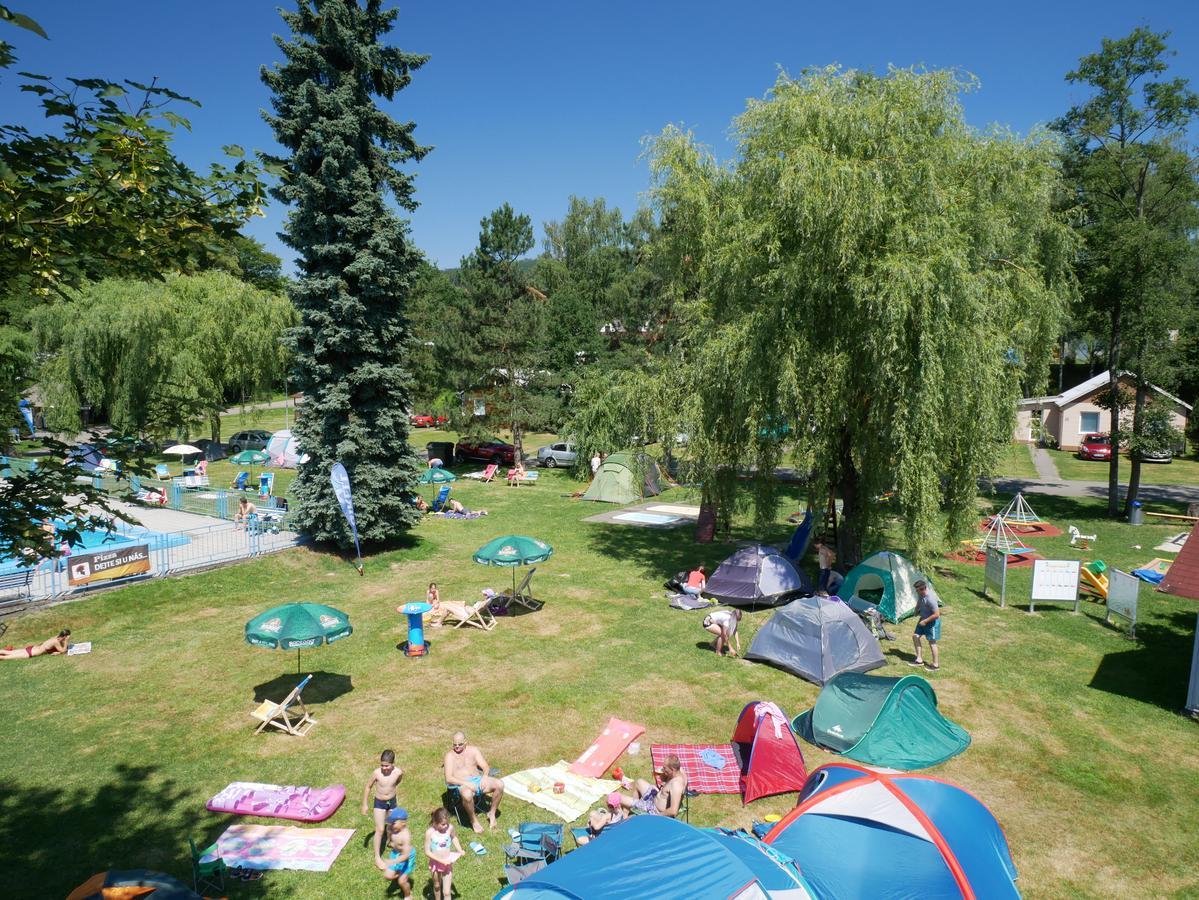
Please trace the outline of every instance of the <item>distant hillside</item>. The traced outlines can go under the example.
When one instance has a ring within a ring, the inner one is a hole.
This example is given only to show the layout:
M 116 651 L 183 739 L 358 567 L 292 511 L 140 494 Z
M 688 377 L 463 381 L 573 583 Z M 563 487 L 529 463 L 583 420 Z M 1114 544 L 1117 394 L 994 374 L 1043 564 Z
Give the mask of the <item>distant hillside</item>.
M 517 268 L 525 272 L 529 272 L 534 266 L 536 262 L 536 258 L 525 258 L 516 261 Z M 460 268 L 455 266 L 454 268 L 443 268 L 440 271 L 449 277 L 454 283 L 458 283 Z

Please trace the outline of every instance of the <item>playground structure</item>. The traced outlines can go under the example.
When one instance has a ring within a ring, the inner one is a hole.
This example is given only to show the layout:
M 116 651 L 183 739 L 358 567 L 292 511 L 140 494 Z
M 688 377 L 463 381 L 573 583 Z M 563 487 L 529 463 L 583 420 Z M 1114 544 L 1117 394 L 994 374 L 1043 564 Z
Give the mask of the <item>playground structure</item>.
M 1043 520 L 1034 512 L 1021 492 L 1018 493 L 999 515 L 1008 526 L 1016 527 L 1040 524 Z
M 1085 591 L 1105 601 L 1108 595 L 1109 585 L 1109 578 L 1107 574 L 1107 566 L 1103 560 L 1096 560 L 1080 567 L 1080 588 Z

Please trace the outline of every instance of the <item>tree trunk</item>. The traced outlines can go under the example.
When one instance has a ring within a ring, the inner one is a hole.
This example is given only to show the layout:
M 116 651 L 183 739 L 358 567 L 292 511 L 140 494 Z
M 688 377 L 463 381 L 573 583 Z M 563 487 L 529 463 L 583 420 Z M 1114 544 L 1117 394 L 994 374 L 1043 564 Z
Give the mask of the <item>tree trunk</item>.
M 1118 298 L 1113 304 L 1111 315 L 1111 332 L 1108 350 L 1109 389 L 1111 409 L 1110 414 L 1110 436 L 1112 451 L 1110 456 L 1108 474 L 1108 514 L 1110 518 L 1117 518 L 1119 514 L 1119 456 L 1117 442 L 1119 427 L 1119 354 L 1121 303 Z
M 210 429 L 211 439 L 215 444 L 220 444 L 221 438 L 221 421 L 219 413 L 214 413 L 210 418 Z
M 1130 474 L 1123 512 L 1126 519 L 1132 510 L 1132 503 L 1137 499 L 1142 462 L 1137 453 L 1133 451 L 1130 455 Z M 1147 395 L 1144 379 L 1138 375 L 1132 429 L 1134 436 L 1140 436 L 1142 425 L 1142 416 Z
M 702 487 L 700 509 L 696 527 L 695 536 L 696 543 L 704 544 L 711 543 L 714 538 L 717 514 L 709 489 L 706 484 Z
M 843 514 L 837 533 L 837 558 L 846 570 L 857 564 L 861 559 L 860 497 L 859 476 L 852 457 L 848 432 L 843 430 L 841 443 L 839 471 L 837 482 L 837 491 L 843 502 Z

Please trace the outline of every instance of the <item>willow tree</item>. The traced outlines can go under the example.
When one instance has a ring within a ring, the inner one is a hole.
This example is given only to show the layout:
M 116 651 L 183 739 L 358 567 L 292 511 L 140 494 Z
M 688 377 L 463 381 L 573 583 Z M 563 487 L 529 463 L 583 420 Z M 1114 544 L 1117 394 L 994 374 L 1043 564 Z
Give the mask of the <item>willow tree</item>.
M 385 202 L 388 191 L 402 210 L 414 210 L 413 178 L 396 167 L 422 158 L 428 150 L 413 140 L 414 122 L 398 123 L 376 105 L 375 96 L 391 101 L 427 59 L 382 43 L 398 13 L 382 10 L 380 0 L 300 0 L 296 11 L 280 13 L 293 32 L 292 40 L 276 39 L 286 61 L 261 73 L 273 96 L 269 124 L 290 155 L 274 160 L 284 174 L 273 196 L 292 206 L 282 238 L 299 253 L 298 278 L 289 293 L 301 319 L 289 337 L 294 356 L 293 381 L 305 395 L 304 415 L 297 421 L 296 434 L 308 461 L 301 464 L 295 484 L 299 525 L 313 539 L 348 544 L 350 537 L 329 480 L 330 465 L 342 461 L 356 489 L 357 530 L 364 541 L 387 542 L 414 523 L 418 461 L 407 440 L 411 374 L 406 365 L 411 336 L 404 308 L 422 259 L 409 239 L 407 223 Z
M 688 136 L 670 128 L 651 145 L 655 198 L 664 223 L 662 252 L 675 260 L 673 288 L 685 310 L 687 338 L 679 355 L 688 374 L 668 370 L 666 378 L 682 378 L 694 418 L 690 451 L 710 496 L 727 501 L 728 473 L 753 463 L 759 526 L 774 518 L 774 467 L 793 452 L 811 472 L 814 497 L 834 490 L 845 506 L 839 541 L 843 561 L 853 562 L 888 509 L 902 517 L 910 550 L 927 561 L 939 539 L 940 507 L 948 509 L 950 532 L 961 531 L 974 516 L 976 484 L 1010 434 L 1020 381 L 1045 365 L 1070 288 L 1071 233 L 1053 209 L 1061 201 L 1052 141 L 978 132 L 965 125 L 958 95 L 969 86 L 952 73 L 897 70 L 881 76 L 830 68 L 779 79 L 772 91 L 733 122 L 740 154 L 723 166 Z

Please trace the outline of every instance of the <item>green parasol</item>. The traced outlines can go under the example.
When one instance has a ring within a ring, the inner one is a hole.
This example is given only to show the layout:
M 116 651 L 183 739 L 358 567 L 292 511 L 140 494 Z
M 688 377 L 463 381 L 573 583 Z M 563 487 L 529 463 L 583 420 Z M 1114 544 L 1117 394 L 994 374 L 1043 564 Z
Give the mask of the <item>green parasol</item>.
M 230 463 L 240 466 L 245 465 L 250 467 L 250 477 L 253 478 L 253 466 L 257 465 L 261 465 L 269 461 L 270 458 L 268 454 L 262 451 L 248 450 L 244 450 L 229 458 Z
M 553 547 L 539 539 L 520 535 L 508 535 L 494 539 L 475 552 L 472 559 L 478 564 L 513 568 L 513 596 L 516 592 L 515 567 L 539 563 L 548 559 L 553 553 Z
M 425 469 L 422 473 L 419 480 L 421 484 L 440 483 L 445 483 L 452 482 L 457 480 L 457 476 L 447 470 L 439 467 Z
M 332 643 L 352 634 L 353 629 L 346 614 L 334 608 L 315 603 L 290 603 L 273 608 L 248 621 L 245 627 L 245 641 L 253 645 L 272 649 L 297 650 L 297 672 L 299 672 L 299 650 Z

